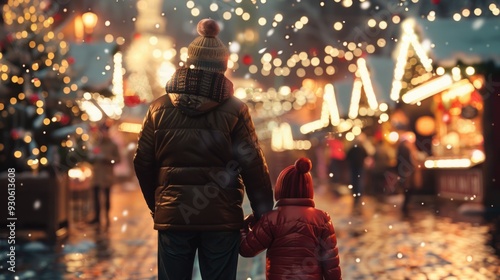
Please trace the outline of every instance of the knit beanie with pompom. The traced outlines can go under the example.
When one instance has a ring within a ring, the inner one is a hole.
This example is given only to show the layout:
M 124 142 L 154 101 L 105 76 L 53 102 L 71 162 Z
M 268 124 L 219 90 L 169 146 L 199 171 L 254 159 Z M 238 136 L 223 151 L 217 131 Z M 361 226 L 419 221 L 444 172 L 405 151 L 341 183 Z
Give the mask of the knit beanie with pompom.
M 192 41 L 188 47 L 188 57 L 186 63 L 186 67 L 197 69 L 221 73 L 226 72 L 229 55 L 229 50 L 217 36 L 220 32 L 220 28 L 216 21 L 212 19 L 202 19 L 197 25 L 197 31 L 200 36 L 199 36 Z
M 312 163 L 310 159 L 304 157 L 297 160 L 294 165 L 289 166 L 282 170 L 277 179 L 275 190 L 275 200 L 286 198 L 308 198 L 312 199 L 314 194 L 313 186 L 312 177 L 309 171 L 312 169 Z

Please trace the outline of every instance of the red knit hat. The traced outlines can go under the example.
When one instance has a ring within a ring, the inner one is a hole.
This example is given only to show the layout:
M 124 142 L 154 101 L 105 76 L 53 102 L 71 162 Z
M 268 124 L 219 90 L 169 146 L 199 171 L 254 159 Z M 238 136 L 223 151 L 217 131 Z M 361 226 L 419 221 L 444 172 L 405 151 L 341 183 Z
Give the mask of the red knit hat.
M 297 160 L 294 165 L 289 166 L 284 169 L 278 176 L 275 188 L 275 201 L 283 198 L 313 198 L 314 193 L 313 188 L 312 176 L 309 172 L 312 167 L 312 163 L 310 159 L 304 157 Z

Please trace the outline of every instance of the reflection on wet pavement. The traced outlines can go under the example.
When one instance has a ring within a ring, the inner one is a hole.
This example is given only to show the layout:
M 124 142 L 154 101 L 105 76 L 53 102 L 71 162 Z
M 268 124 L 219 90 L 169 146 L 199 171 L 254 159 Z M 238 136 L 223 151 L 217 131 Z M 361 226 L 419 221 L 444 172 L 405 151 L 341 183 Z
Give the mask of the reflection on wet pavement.
M 346 195 L 338 197 L 327 191 L 318 191 L 315 197 L 317 207 L 330 213 L 336 229 L 344 279 L 500 279 L 500 260 L 491 244 L 499 244 L 499 236 L 490 234 L 495 228 L 495 223 L 485 222 L 481 215 L 455 216 L 446 213 L 457 213 L 456 204 L 436 202 L 428 197 L 415 197 L 409 218 L 401 216 L 399 209 L 401 198 L 396 196 L 388 198 L 381 204 L 370 197 L 363 197 L 364 203 L 360 211 L 351 211 L 352 196 Z M 138 187 L 128 188 L 116 186 L 112 194 L 112 221 L 109 228 L 89 225 L 83 222 L 71 223 L 69 237 L 54 246 L 37 239 L 31 232 L 18 232 L 18 239 L 32 240 L 16 246 L 16 274 L 6 271 L 6 259 L 7 242 L 2 239 L 0 262 L 2 272 L 0 279 L 156 279 L 156 256 L 157 236 L 150 216 Z M 264 253 L 255 258 L 239 258 L 238 279 L 266 279 L 263 275 Z M 201 279 L 196 267 L 193 279 Z M 244 209 L 249 212 L 248 203 Z

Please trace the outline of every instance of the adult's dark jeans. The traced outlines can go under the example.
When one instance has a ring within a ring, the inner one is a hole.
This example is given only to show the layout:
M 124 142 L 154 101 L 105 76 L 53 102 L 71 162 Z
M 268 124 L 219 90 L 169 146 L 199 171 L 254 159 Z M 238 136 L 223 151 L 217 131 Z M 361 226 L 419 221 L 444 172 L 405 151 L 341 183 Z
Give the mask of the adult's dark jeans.
M 196 251 L 198 250 L 198 255 L 200 271 L 202 279 L 232 280 L 236 279 L 236 275 L 239 251 L 239 244 L 240 236 L 239 231 L 181 231 L 166 230 L 162 231 L 158 231 L 158 274 L 159 280 L 191 280 Z

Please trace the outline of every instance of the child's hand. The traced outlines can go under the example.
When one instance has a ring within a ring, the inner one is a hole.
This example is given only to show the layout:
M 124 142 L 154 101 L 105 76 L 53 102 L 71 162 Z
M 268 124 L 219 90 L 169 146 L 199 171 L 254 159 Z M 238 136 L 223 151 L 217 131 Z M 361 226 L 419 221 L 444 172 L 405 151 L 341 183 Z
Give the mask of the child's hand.
M 248 232 L 252 228 L 256 221 L 256 220 L 253 214 L 249 214 L 251 215 L 247 215 L 244 220 L 243 229 Z

